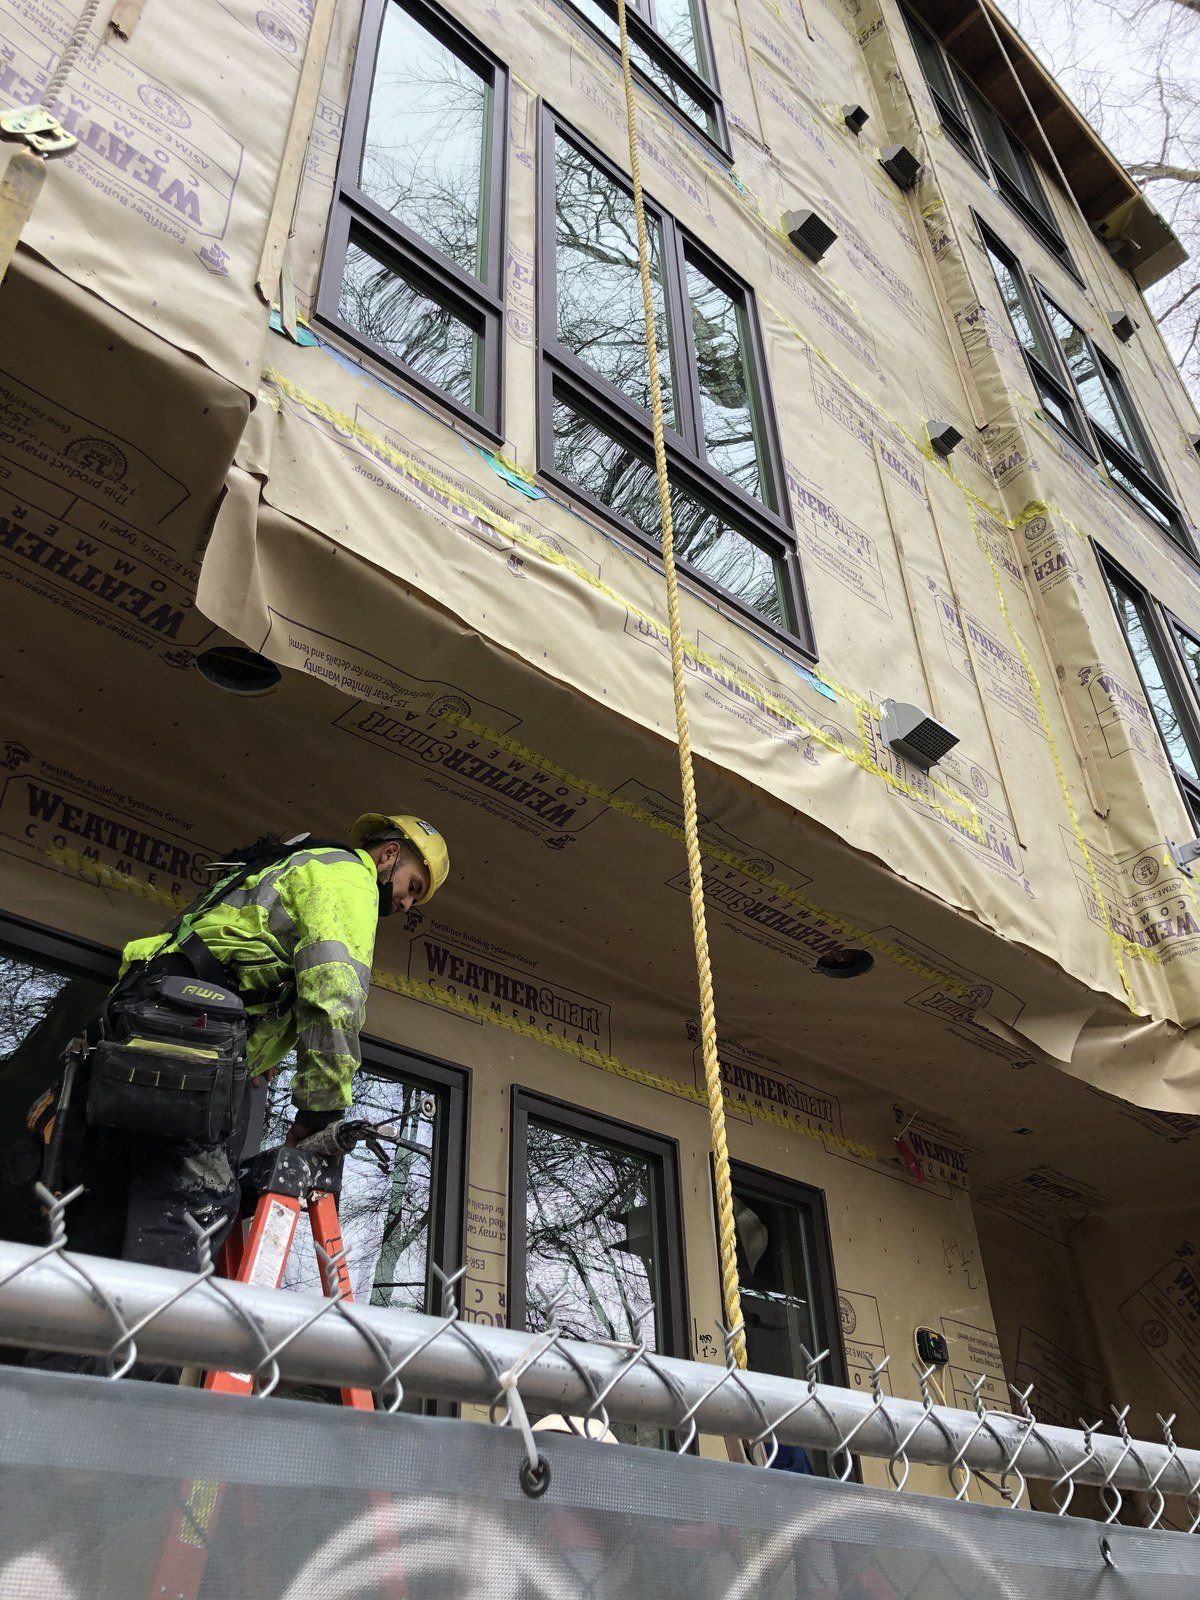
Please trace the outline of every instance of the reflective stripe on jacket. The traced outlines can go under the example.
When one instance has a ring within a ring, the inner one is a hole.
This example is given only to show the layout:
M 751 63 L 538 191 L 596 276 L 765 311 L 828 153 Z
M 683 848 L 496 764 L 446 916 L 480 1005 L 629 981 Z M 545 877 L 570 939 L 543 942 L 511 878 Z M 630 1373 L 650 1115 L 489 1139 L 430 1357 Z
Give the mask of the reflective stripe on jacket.
M 322 847 L 298 852 L 255 873 L 193 920 L 192 929 L 235 980 L 250 1018 L 249 1069 L 252 1075 L 273 1067 L 296 1045 L 297 1065 L 292 1098 L 298 1109 L 326 1111 L 350 1106 L 352 1079 L 361 1062 L 359 1036 L 364 1019 L 379 909 L 376 865 L 365 851 Z M 176 937 L 159 935 L 130 942 L 124 947 L 121 969 L 177 948 Z M 289 1007 L 277 1012 L 270 1000 L 294 984 L 295 998 Z

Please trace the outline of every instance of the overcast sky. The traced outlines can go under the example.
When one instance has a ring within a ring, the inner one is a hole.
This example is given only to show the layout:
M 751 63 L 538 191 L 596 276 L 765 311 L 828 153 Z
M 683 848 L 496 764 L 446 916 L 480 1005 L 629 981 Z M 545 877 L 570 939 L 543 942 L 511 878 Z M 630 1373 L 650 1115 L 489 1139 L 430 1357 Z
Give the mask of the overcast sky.
M 1190 289 L 1196 291 L 1164 326 L 1171 346 L 1187 372 L 1194 397 L 1200 394 L 1200 339 L 1192 343 L 1200 316 L 1200 103 L 1200 11 L 1195 0 L 1135 0 L 1121 7 L 1110 0 L 1002 0 L 1004 10 L 1125 165 L 1164 162 L 1197 174 L 1191 183 L 1156 181 L 1147 186 L 1147 196 L 1169 220 L 1193 258 L 1150 292 L 1149 298 L 1160 315 Z

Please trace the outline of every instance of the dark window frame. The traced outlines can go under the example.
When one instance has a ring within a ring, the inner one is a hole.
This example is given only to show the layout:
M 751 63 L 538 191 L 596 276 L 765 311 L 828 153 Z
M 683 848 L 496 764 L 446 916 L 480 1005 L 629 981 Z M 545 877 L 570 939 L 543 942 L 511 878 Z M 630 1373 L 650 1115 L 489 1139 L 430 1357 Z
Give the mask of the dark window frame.
M 1012 332 L 1022 354 L 1048 423 L 1095 465 L 1101 465 L 1113 486 L 1155 529 L 1192 560 L 1198 559 L 1183 513 L 1166 483 L 1162 469 L 1120 369 L 1036 276 L 1028 272 L 1018 256 L 977 212 L 972 213 L 986 255 L 1001 260 L 1018 285 L 1025 314 L 1053 357 L 1056 368 L 1052 373 L 1043 360 L 1024 346 L 1014 326 Z M 1086 344 L 1115 413 L 1129 423 L 1146 460 L 1141 462 L 1088 413 L 1064 359 L 1059 339 L 1050 323 L 1044 301 L 1048 303 L 1079 331 Z M 1159 522 L 1110 470 L 1110 459 L 1135 482 L 1138 490 L 1157 508 L 1168 527 Z M 1045 404 L 1047 391 L 1071 418 L 1072 426 L 1065 426 Z M 1004 293 L 996 282 L 1003 304 Z
M 1185 809 L 1200 833 L 1200 783 L 1176 765 L 1155 717 L 1151 697 L 1127 636 L 1112 591 L 1113 586 L 1124 590 L 1133 601 L 1146 626 L 1152 653 L 1165 681 L 1182 734 L 1200 772 L 1200 701 L 1188 682 L 1188 675 L 1173 635 L 1174 627 L 1182 628 L 1196 639 L 1195 633 L 1177 621 L 1152 593 L 1093 539 L 1092 544 L 1118 628 L 1125 645 L 1159 737 L 1164 758 L 1177 783 Z
M 1170 489 L 1124 378 L 1116 364 L 1035 275 L 1029 277 L 1039 297 L 1037 309 L 1058 353 L 1061 365 L 1066 366 L 1059 342 L 1042 304 L 1047 301 L 1082 337 L 1115 415 L 1127 423 L 1142 454 L 1140 458 L 1091 415 L 1068 372 L 1093 448 L 1111 481 L 1136 508 L 1189 555 L 1193 555 L 1182 513 Z M 1133 480 L 1139 492 L 1154 504 L 1168 526 L 1162 527 L 1123 483 L 1111 473 L 1113 464 Z
M 345 117 L 315 314 L 315 319 L 496 442 L 503 442 L 503 395 L 509 69 L 433 0 L 366 0 Z M 488 197 L 485 280 L 475 277 L 366 195 L 358 182 L 377 61 L 388 5 L 398 5 L 480 75 L 492 80 L 492 111 L 484 151 Z M 340 300 L 348 248 L 353 240 L 475 329 L 479 337 L 482 366 L 480 409 L 464 404 L 425 375 L 408 366 L 340 316 Z
M 1054 365 L 1053 371 L 1041 357 L 1026 347 L 1013 327 L 1014 338 L 1024 357 L 1033 385 L 1044 405 L 1047 392 L 1070 419 L 1070 425 L 1065 424 L 1048 408 L 1044 414 L 1055 430 L 1084 452 L 1094 464 L 1099 458 L 1093 446 L 1075 389 L 1064 367 L 1058 342 L 1048 325 L 1035 283 L 1031 280 L 1018 256 L 977 212 L 972 211 L 976 226 L 995 280 L 994 257 L 1001 261 L 1016 283 L 1026 316 L 1044 344 Z M 997 280 L 997 288 L 1003 302 L 1003 290 Z
M 511 1089 L 508 1196 L 509 1214 L 507 1249 L 507 1326 L 522 1331 L 527 1327 L 527 1289 L 525 1232 L 528 1198 L 528 1121 L 531 1114 L 538 1121 L 561 1129 L 565 1133 L 621 1146 L 657 1161 L 659 1170 L 657 1227 L 665 1248 L 661 1274 L 666 1305 L 659 1308 L 664 1347 L 660 1354 L 683 1358 L 690 1356 L 690 1323 L 678 1140 L 514 1084 Z
M 112 983 L 116 980 L 120 953 L 99 943 L 63 933 L 49 926 L 0 910 L 0 953 L 33 964 L 40 964 L 71 977 Z
M 408 1078 L 441 1093 L 444 1111 L 437 1134 L 436 1163 L 442 1178 L 440 1199 L 430 1232 L 429 1257 L 449 1277 L 460 1269 L 465 1258 L 466 1228 L 466 1179 L 470 1113 L 470 1070 L 439 1058 L 365 1033 L 361 1039 L 364 1066 L 377 1076 L 393 1079 Z M 112 984 L 117 979 L 120 951 L 5 912 L 0 912 L 0 954 L 76 978 Z M 441 1307 L 431 1270 L 428 1292 L 430 1314 L 440 1314 Z
M 850 1387 L 843 1332 L 838 1304 L 839 1299 L 825 1191 L 796 1178 L 734 1160 L 731 1164 L 731 1178 L 735 1188 L 742 1181 L 744 1188 L 752 1193 L 757 1191 L 772 1200 L 806 1209 L 812 1214 L 815 1245 L 814 1271 L 821 1300 L 824 1337 L 829 1349 L 829 1355 L 820 1375 L 820 1382 L 846 1387 Z M 714 1208 L 716 1202 L 714 1169 Z
M 642 49 L 699 104 L 710 112 L 717 129 L 716 136 L 693 120 L 631 59 L 634 80 L 649 92 L 683 130 L 696 136 L 709 149 L 729 165 L 733 158 L 726 114 L 718 77 L 706 0 L 692 0 L 699 25 L 698 46 L 710 74 L 707 78 L 678 53 L 658 31 L 654 21 L 655 0 L 628 0 L 626 15 L 630 43 Z M 574 0 L 559 0 L 605 49 L 619 58 L 619 47 Z M 592 0 L 618 27 L 616 0 Z M 650 15 L 642 15 L 643 4 Z
M 676 426 L 664 429 L 671 481 L 718 512 L 780 563 L 781 580 L 795 627 L 779 626 L 680 558 L 680 567 L 693 583 L 812 662 L 818 659 L 811 615 L 802 575 L 781 441 L 755 293 L 649 195 L 645 195 L 645 211 L 659 226 L 662 241 L 663 278 L 677 401 Z M 555 140 L 562 136 L 612 182 L 630 194 L 629 178 L 544 101 L 539 129 L 538 216 L 538 451 L 540 475 L 567 495 L 584 503 L 661 562 L 661 546 L 625 517 L 555 469 L 553 399 L 559 393 L 641 459 L 653 464 L 651 415 L 557 340 L 556 201 Z M 687 309 L 686 260 L 693 260 L 723 291 L 741 302 L 755 389 L 750 402 L 757 407 L 763 447 L 764 488 L 772 503 L 758 500 L 705 459 L 695 352 Z
M 1071 258 L 1069 248 L 1055 217 L 1042 176 L 1027 146 L 929 27 L 903 5 L 902 14 L 911 35 L 918 30 L 940 55 L 943 71 L 956 100 L 949 108 L 944 95 L 932 84 L 915 42 L 914 53 L 943 128 L 957 147 L 1077 283 L 1083 281 Z M 1014 149 L 1012 159 L 1017 167 L 1025 172 L 1036 199 L 1032 200 L 994 158 L 963 85 L 980 99 Z
M 840 1309 L 840 1303 L 826 1198 L 823 1190 L 802 1180 L 735 1160 L 731 1162 L 731 1179 L 734 1190 L 740 1189 L 752 1199 L 756 1192 L 769 1200 L 808 1211 L 811 1217 L 814 1249 L 813 1270 L 820 1307 L 821 1333 L 828 1353 L 818 1375 L 820 1382 L 845 1388 L 851 1387 Z M 826 1452 L 808 1452 L 820 1475 L 825 1475 L 830 1459 Z M 852 1458 L 851 1476 L 857 1481 L 863 1481 L 858 1458 Z M 713 1205 L 716 1218 L 716 1164 L 710 1161 L 713 1183 Z M 815 1349 L 810 1354 L 819 1355 L 821 1350 Z

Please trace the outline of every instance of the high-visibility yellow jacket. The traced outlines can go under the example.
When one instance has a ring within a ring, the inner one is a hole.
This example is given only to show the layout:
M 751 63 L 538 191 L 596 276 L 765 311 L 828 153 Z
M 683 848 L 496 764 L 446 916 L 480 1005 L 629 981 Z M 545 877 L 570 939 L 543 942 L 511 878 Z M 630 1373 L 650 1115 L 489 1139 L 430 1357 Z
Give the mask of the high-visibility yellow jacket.
M 352 1080 L 361 1062 L 359 1037 L 364 1018 L 378 918 L 377 867 L 366 851 L 314 846 L 258 871 L 191 920 L 190 928 L 234 979 L 249 1016 L 248 1068 L 252 1076 L 276 1065 L 295 1044 L 298 1058 L 292 1097 L 298 1110 L 331 1111 L 350 1106 Z M 187 922 L 179 932 L 139 939 L 124 946 L 121 969 L 175 949 L 190 926 Z M 280 1006 L 280 992 L 290 995 L 294 984 L 294 998 Z

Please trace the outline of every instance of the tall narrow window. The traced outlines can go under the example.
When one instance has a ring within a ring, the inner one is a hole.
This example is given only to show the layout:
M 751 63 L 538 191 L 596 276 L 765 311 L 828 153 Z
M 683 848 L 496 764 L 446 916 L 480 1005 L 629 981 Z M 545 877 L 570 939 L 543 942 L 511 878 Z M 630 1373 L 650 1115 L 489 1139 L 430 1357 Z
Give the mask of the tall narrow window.
M 703 0 L 630 0 L 627 10 L 630 56 L 635 73 L 656 91 L 682 119 L 728 156 L 730 152 L 724 109 L 718 89 Z M 569 4 L 609 43 L 620 48 L 616 0 L 569 0 Z
M 1014 255 L 981 224 L 980 230 L 1004 305 L 1044 407 L 1052 420 L 1069 433 L 1074 440 L 1088 448 L 1087 434 L 1071 389 L 1063 382 L 1054 344 Z
M 1200 716 L 1175 663 L 1162 614 L 1150 597 L 1107 557 L 1101 557 L 1101 566 L 1109 592 L 1151 711 L 1193 820 L 1200 818 Z
M 1084 331 L 1041 286 L 1032 284 L 1014 253 L 977 217 L 980 235 L 989 256 L 1001 297 L 1047 416 L 1102 463 L 1110 479 L 1158 527 L 1191 553 L 1182 518 L 1168 489 L 1119 371 Z
M 61 936 L 49 930 L 0 913 L 0 1127 L 6 1128 L 5 1147 L 19 1136 L 30 1106 L 59 1080 L 64 1049 L 89 1025 L 117 973 L 116 954 Z M 45 1219 L 29 1187 L 0 1181 L 0 1238 L 39 1244 L 45 1239 Z M 36 1160 L 38 1153 L 31 1145 L 27 1155 Z
M 1065 242 L 1033 160 L 1024 144 L 928 29 L 905 10 L 905 22 L 942 125 L 967 156 L 991 178 L 993 184 L 1043 242 L 1073 272 Z
M 510 1227 L 510 1314 L 513 1326 L 536 1331 L 547 1326 L 551 1311 L 568 1338 L 643 1343 L 653 1352 L 681 1355 L 687 1351 L 682 1279 L 682 1242 L 675 1149 L 670 1141 L 518 1090 L 514 1095 L 512 1150 L 512 1221 Z M 625 1442 L 661 1444 L 661 1431 L 630 1426 L 615 1430 Z
M 1172 537 L 1179 537 L 1179 517 L 1118 371 L 1097 349 L 1082 328 L 1070 318 L 1044 290 L 1039 291 L 1046 316 L 1091 427 L 1108 475 L 1144 512 Z
M 913 45 L 942 126 L 971 160 L 981 166 L 980 158 L 966 113 L 941 46 L 926 29 L 911 13 L 905 11 L 903 15 Z
M 1200 638 L 1176 619 L 1171 620 L 1177 646 L 1183 660 L 1189 688 L 1200 705 Z
M 504 68 L 428 0 L 367 0 L 318 302 L 320 318 L 496 437 L 500 436 L 500 358 L 506 80 Z
M 664 211 L 650 205 L 647 220 L 677 556 L 698 578 L 731 602 L 811 651 L 811 635 L 798 575 L 795 545 L 752 294 Z M 625 178 L 547 112 L 543 121 L 543 176 L 540 284 L 542 353 L 541 460 L 543 471 L 656 548 L 661 545 L 661 515 L 653 461 L 650 397 L 632 199 Z
M 829 1351 L 821 1372 L 823 1382 L 845 1385 L 847 1375 L 841 1346 L 840 1325 L 824 1201 L 818 1189 L 736 1164 L 731 1171 L 741 1299 L 750 1369 L 799 1380 L 808 1378 L 807 1359 Z M 818 1474 L 827 1470 L 827 1458 L 813 1451 L 808 1462 Z M 803 1470 L 805 1463 L 799 1459 L 786 1462 Z
M 396 1149 L 385 1172 L 365 1148 L 346 1157 L 338 1208 L 355 1300 L 374 1305 L 422 1312 L 437 1310 L 440 1300 L 432 1267 L 456 1271 L 461 1220 L 465 1102 L 465 1075 L 455 1069 L 423 1061 L 378 1041 L 363 1040 L 363 1066 L 355 1077 L 353 1115 L 391 1126 L 408 1144 Z M 264 1149 L 283 1142 L 295 1112 L 291 1104 L 292 1068 L 287 1063 L 269 1087 L 261 1144 Z M 282 1286 L 301 1292 L 321 1293 L 321 1281 L 309 1231 L 299 1228 Z

